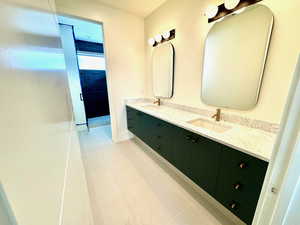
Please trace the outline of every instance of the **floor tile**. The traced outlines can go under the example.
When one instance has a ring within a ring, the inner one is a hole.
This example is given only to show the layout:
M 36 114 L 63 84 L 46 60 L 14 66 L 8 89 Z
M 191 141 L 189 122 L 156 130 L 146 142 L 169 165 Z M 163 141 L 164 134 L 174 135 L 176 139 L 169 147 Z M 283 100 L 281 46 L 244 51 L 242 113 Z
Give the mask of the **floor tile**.
M 118 143 L 111 142 L 111 135 L 110 126 L 98 126 L 100 127 L 91 128 L 89 132 L 85 131 L 80 132 L 80 138 L 83 162 L 85 167 L 87 180 L 95 222 L 95 225 L 202 225 L 233 225 L 230 221 L 216 213 L 200 198 L 196 197 L 195 193 L 191 194 L 191 189 L 187 187 L 178 175 L 173 172 L 167 164 L 141 146 L 141 144 L 131 140 Z

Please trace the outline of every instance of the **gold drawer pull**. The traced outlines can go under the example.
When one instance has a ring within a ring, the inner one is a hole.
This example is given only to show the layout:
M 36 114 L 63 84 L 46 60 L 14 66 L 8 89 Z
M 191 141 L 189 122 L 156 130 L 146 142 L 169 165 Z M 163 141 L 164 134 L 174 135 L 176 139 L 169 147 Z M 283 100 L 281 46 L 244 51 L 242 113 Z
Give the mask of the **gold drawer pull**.
M 234 185 L 234 189 L 237 190 L 239 190 L 241 186 L 238 182 L 237 184 Z

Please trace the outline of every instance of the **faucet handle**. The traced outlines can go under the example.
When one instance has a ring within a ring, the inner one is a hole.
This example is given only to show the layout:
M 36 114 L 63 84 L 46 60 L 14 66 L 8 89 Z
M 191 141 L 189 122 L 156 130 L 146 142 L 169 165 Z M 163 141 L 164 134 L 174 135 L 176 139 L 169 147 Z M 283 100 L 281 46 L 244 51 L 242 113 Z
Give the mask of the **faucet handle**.
M 152 103 L 155 104 L 157 103 L 159 107 L 161 105 L 161 101 L 160 98 L 156 98 L 158 99 Z
M 216 108 L 216 113 L 210 118 L 214 118 L 217 120 L 215 121 L 220 121 L 221 119 L 221 110 L 219 107 L 217 110 Z

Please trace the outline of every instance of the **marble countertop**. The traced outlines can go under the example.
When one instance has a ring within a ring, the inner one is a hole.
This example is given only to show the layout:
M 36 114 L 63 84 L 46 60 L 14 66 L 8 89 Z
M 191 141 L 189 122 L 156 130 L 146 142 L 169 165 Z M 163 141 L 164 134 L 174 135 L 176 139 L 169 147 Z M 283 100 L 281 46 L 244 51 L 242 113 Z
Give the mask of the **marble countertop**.
M 154 107 L 152 108 L 146 106 L 149 105 L 154 105 L 148 102 L 127 102 L 126 104 L 131 107 L 173 124 L 180 127 L 228 146 L 235 149 L 253 156 L 260 159 L 268 162 L 270 160 L 272 152 L 276 137 L 276 134 L 267 132 L 262 130 L 252 128 L 222 121 L 216 123 L 223 125 L 233 127 L 226 131 L 221 133 L 211 130 L 193 125 L 187 122 L 197 119 L 209 120 L 213 122 L 215 121 L 212 119 L 198 114 L 167 106 Z

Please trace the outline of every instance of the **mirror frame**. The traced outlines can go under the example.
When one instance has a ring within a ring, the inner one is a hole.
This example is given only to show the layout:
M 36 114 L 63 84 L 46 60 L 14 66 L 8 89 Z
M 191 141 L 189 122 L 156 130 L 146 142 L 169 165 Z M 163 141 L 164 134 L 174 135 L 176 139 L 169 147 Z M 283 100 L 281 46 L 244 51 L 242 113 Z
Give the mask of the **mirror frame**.
M 255 97 L 255 101 L 252 106 L 248 107 L 232 107 L 225 104 L 221 104 L 219 105 L 211 103 L 207 103 L 207 102 L 203 97 L 203 89 L 204 81 L 203 83 L 204 77 L 204 67 L 206 51 L 206 45 L 209 33 L 212 30 L 215 23 L 222 22 L 223 19 L 226 20 L 227 17 L 238 16 L 237 13 L 230 14 L 226 16 L 220 21 L 216 21 L 209 30 L 205 39 L 203 53 L 202 65 L 201 82 L 201 100 L 204 104 L 215 107 L 220 107 L 237 110 L 249 110 L 253 109 L 257 105 L 259 98 L 260 93 L 262 84 L 263 76 L 265 72 L 266 62 L 267 64 L 267 58 L 271 41 L 273 29 L 274 27 L 274 16 L 272 12 L 267 6 L 259 4 L 255 4 L 257 5 L 251 5 L 246 8 L 241 12 L 239 13 L 243 13 L 248 10 L 259 7 L 263 7 L 269 10 L 272 15 L 270 23 L 270 26 L 268 38 L 266 44 L 264 51 L 263 63 L 262 66 L 261 73 L 259 76 L 259 83 L 258 83 Z
M 159 96 L 155 95 L 154 88 L 154 84 L 153 67 L 153 55 L 155 50 L 157 50 L 158 49 L 154 49 L 154 50 L 151 57 L 151 65 L 152 83 L 153 84 L 152 86 L 153 96 L 154 94 L 155 98 L 162 99 L 171 99 L 173 97 L 174 93 L 174 88 L 175 70 L 175 50 L 174 45 L 170 42 L 165 42 L 167 43 L 163 43 L 154 48 L 158 48 L 163 45 L 169 45 L 171 49 L 172 56 L 172 76 L 171 87 L 172 85 L 171 95 L 168 97 L 163 96 Z

